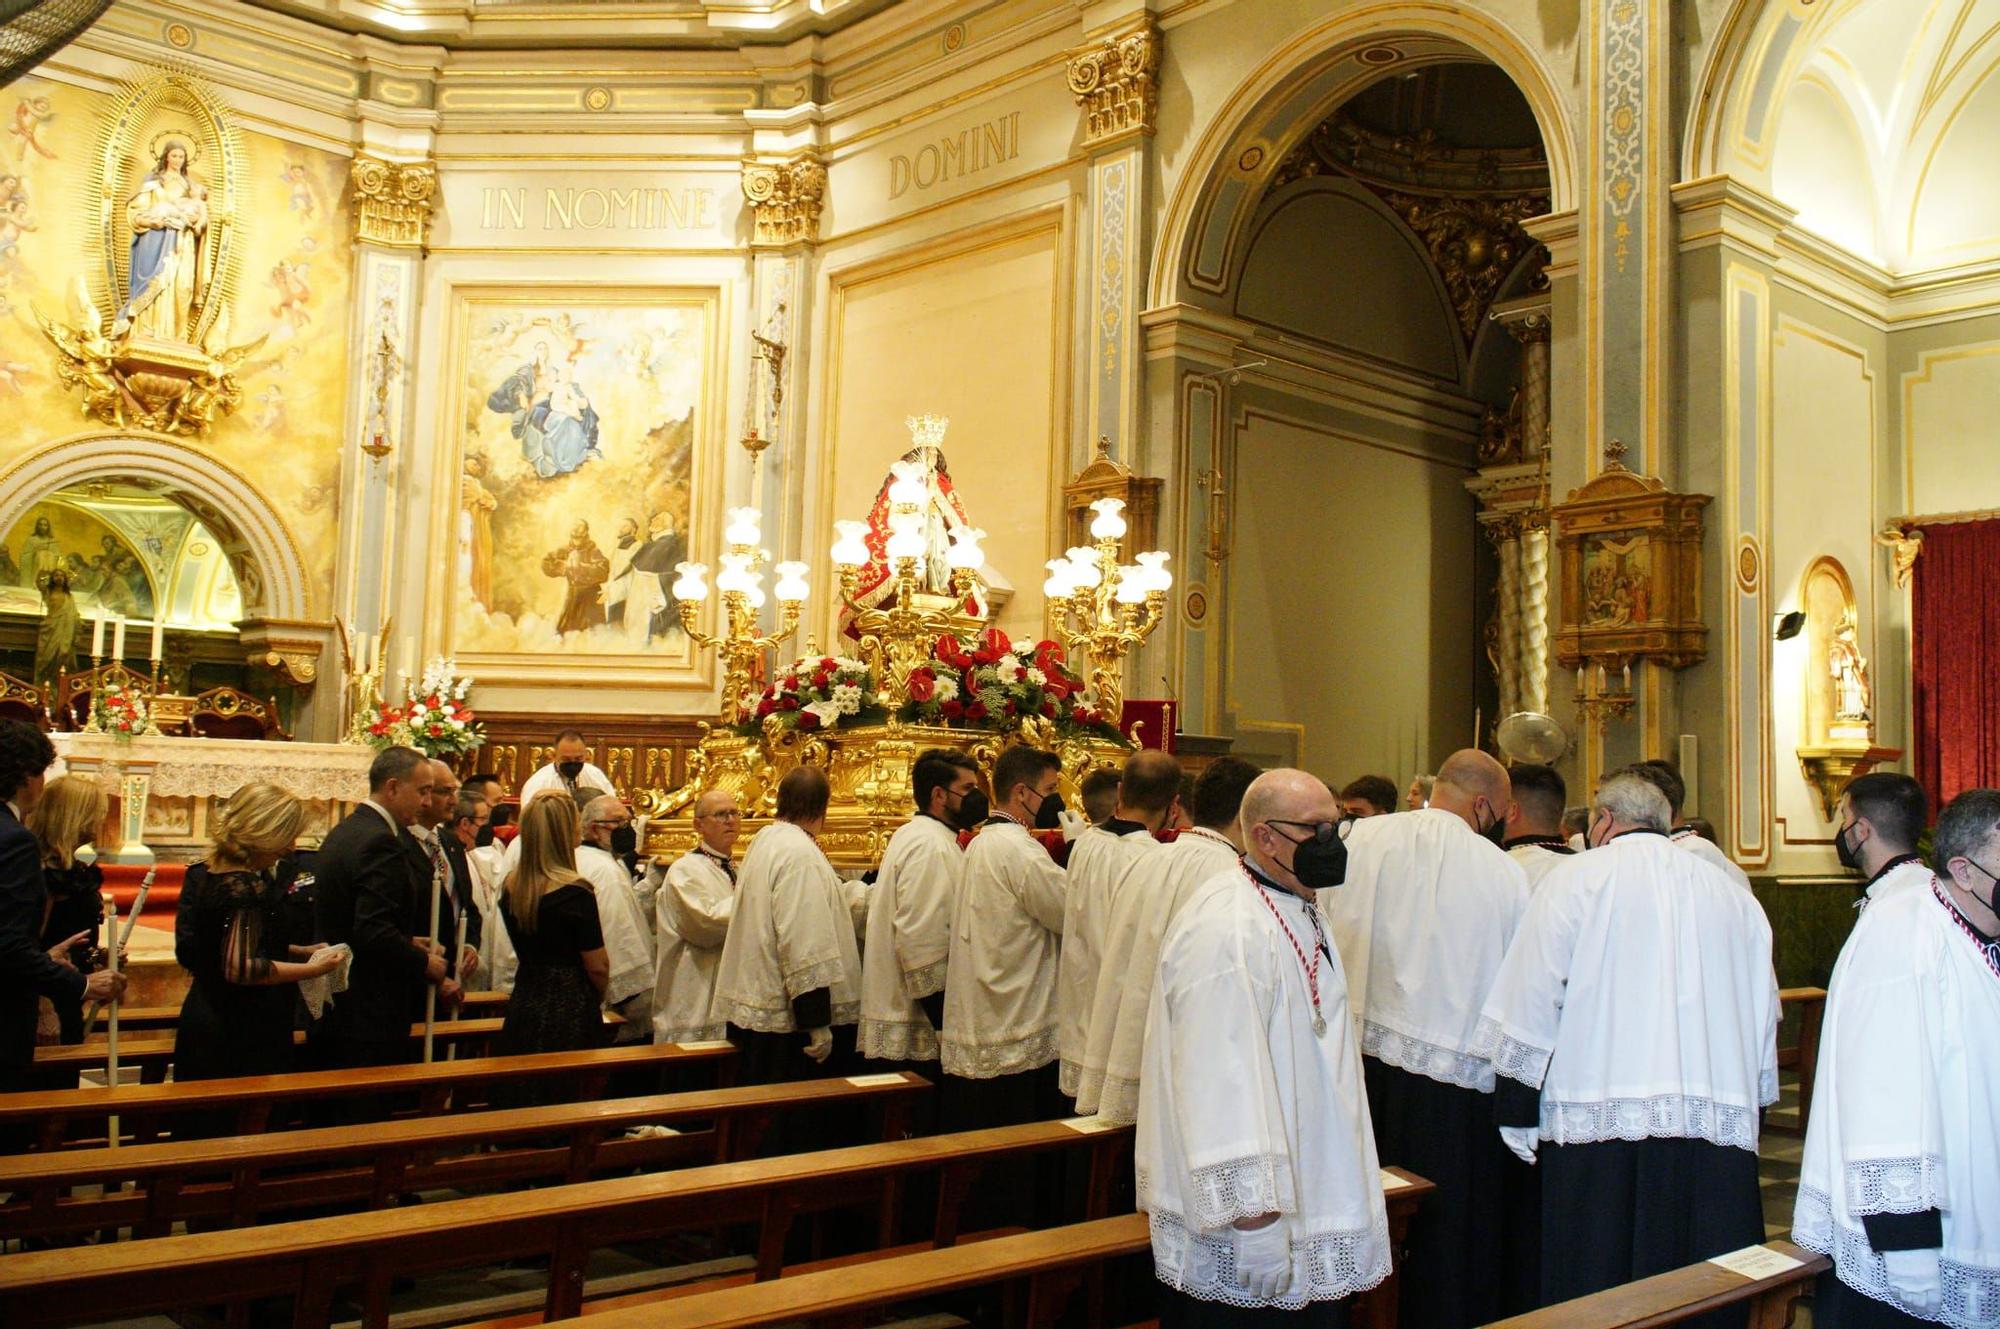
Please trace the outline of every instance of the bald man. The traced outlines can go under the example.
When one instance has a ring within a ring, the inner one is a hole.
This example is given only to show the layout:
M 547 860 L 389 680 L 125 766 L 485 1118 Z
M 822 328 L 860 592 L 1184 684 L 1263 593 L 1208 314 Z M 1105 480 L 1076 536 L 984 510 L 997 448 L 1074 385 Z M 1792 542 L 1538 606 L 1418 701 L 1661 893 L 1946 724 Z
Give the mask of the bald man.
M 604 1008 L 624 1018 L 614 1034 L 615 1042 L 646 1042 L 652 1038 L 652 994 L 656 982 L 653 925 L 641 903 L 632 874 L 612 851 L 621 830 L 631 826 L 631 815 L 621 798 L 609 794 L 590 799 L 582 808 L 577 869 L 593 886 L 610 971 L 601 996 Z
M 716 972 L 734 910 L 736 868 L 731 855 L 740 833 L 741 813 L 735 793 L 720 789 L 702 794 L 695 803 L 693 817 L 699 843 L 670 866 L 655 897 L 657 969 L 652 1007 L 654 1036 L 657 1042 L 709 1041 L 725 1037 L 725 1023 L 711 1017 Z
M 1177 761 L 1164 751 L 1140 750 L 1127 760 L 1116 786 L 1116 808 L 1109 818 L 1084 830 L 1071 844 L 1059 978 L 1059 1082 L 1063 1095 L 1076 1098 L 1090 1036 L 1089 1028 L 1101 965 L 1123 959 L 1102 953 L 1114 884 L 1142 856 L 1165 849 L 1154 837 L 1173 815 L 1178 804 L 1182 772 Z
M 1529 1306 L 1512 1304 L 1506 1274 L 1520 1268 L 1514 1296 L 1527 1301 L 1534 1252 L 1511 1250 L 1507 1238 L 1529 1225 L 1521 1211 L 1534 1193 L 1532 1174 L 1512 1158 L 1493 1132 L 1494 1067 L 1474 1051 L 1479 1015 L 1528 903 L 1525 871 L 1498 846 L 1512 802 L 1509 774 L 1492 756 L 1472 748 L 1453 754 L 1438 771 L 1426 808 L 1355 822 L 1349 835 L 1347 884 L 1323 901 L 1358 1021 L 1376 1147 L 1385 1165 L 1409 1167 L 1439 1186 L 1409 1230 L 1411 1277 L 1400 1281 L 1401 1322 L 1413 1329 L 1463 1329 Z
M 1257 777 L 1243 794 L 1239 829 L 1244 861 L 1221 868 L 1195 891 L 1166 933 L 1151 1001 L 1135 1137 L 1138 1207 L 1148 1215 L 1157 1277 L 1164 1286 L 1159 1321 L 1165 1327 L 1241 1326 L 1286 1316 L 1301 1327 L 1345 1324 L 1346 1299 L 1383 1281 L 1391 1269 L 1386 1219 L 1356 1036 L 1340 961 L 1325 939 L 1315 903 L 1340 886 L 1344 869 L 1339 806 L 1326 784 L 1300 770 L 1276 770 Z

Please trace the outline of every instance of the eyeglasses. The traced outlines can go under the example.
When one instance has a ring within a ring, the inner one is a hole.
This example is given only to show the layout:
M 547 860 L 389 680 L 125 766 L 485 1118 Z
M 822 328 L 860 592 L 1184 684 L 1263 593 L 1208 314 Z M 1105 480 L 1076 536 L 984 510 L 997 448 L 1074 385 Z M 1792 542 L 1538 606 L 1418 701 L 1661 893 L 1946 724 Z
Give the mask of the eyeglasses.
M 1310 841 L 1328 843 L 1335 839 L 1346 839 L 1352 827 L 1354 818 L 1344 818 L 1338 821 L 1312 821 L 1269 819 L 1262 824 L 1273 826 L 1300 827 L 1310 832 L 1305 841 L 1294 841 L 1301 844 Z
M 696 820 L 713 819 L 740 819 L 742 813 L 736 809 L 727 809 L 700 815 Z

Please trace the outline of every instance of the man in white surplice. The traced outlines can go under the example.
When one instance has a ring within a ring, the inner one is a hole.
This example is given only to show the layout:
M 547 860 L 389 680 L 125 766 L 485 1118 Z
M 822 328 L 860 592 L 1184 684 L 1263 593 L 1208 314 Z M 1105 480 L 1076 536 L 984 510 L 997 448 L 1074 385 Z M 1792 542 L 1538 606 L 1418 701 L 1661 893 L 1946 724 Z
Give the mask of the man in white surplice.
M 1711 866 L 1668 842 L 1671 808 L 1654 782 L 1629 768 L 1607 777 L 1596 791 L 1586 835 L 1591 850 L 1552 870 L 1535 893 L 1482 1014 L 1479 1045 L 1501 1077 L 1495 1114 L 1510 1148 L 1543 1171 L 1542 1299 L 1555 1303 L 1693 1263 L 1763 1240 L 1757 1152 L 1760 1108 L 1777 1099 L 1777 996 L 1770 925 L 1755 898 Z
M 649 1042 L 652 1035 L 652 994 L 655 977 L 654 945 L 650 926 L 629 871 L 609 850 L 618 828 L 630 826 L 631 816 L 621 799 L 606 794 L 591 800 L 583 809 L 581 823 L 582 842 L 577 851 L 577 870 L 593 885 L 609 970 L 602 996 L 603 1007 L 625 1018 L 615 1029 L 614 1042 Z
M 1224 757 L 1208 763 L 1194 783 L 1190 811 L 1194 824 L 1158 853 L 1142 855 L 1130 865 L 1111 891 L 1103 944 L 1107 962 L 1100 968 L 1076 1105 L 1078 1112 L 1125 1125 L 1136 1120 L 1148 1014 L 1161 946 L 1167 931 L 1187 901 L 1211 878 L 1234 865 L 1240 856 L 1239 813 L 1244 792 L 1260 772 L 1240 758 Z
M 1056 1114 L 1062 1107 L 1056 1086 L 1057 986 L 1066 878 L 1029 830 L 1057 800 L 1060 763 L 1054 754 L 1019 744 L 1000 753 L 993 776 L 994 814 L 968 847 L 950 941 L 941 1047 L 942 1070 L 955 1079 L 943 1108 L 947 1128 L 961 1130 L 1016 1124 Z
M 2000 1325 L 2000 1167 L 1995 1158 L 1996 1125 L 2000 1120 L 2000 789 L 1962 792 L 1939 815 L 1933 846 L 1936 876 L 1873 894 L 1842 951 L 1830 981 L 1817 1080 L 1794 1215 L 1793 1240 L 1833 1258 L 1835 1270 L 1821 1279 L 1813 1311 L 1815 1329 L 1873 1329 L 1935 1322 L 1970 1329 Z
M 1387 1225 L 1356 1036 L 1340 961 L 1323 935 L 1314 896 L 1337 888 L 1344 868 L 1337 801 L 1324 783 L 1300 770 L 1276 770 L 1260 776 L 1244 794 L 1240 821 L 1245 860 L 1214 875 L 1185 906 L 1165 937 L 1153 993 L 1135 1140 L 1138 1207 L 1148 1215 L 1157 1278 L 1163 1283 L 1161 1329 L 1247 1324 L 1267 1318 L 1305 1325 L 1345 1324 L 1345 1298 L 1380 1283 L 1391 1271 Z
M 1934 873 L 1917 851 L 1918 839 L 1929 824 L 1927 797 L 1918 782 L 1908 775 L 1891 772 L 1872 772 L 1852 780 L 1839 798 L 1834 846 L 1841 866 L 1864 874 L 1866 900 L 1871 904 L 1906 889 L 1929 889 Z
M 937 1033 L 942 1021 L 951 928 L 964 862 L 958 835 L 985 821 L 988 811 L 975 760 L 960 750 L 937 748 L 922 751 L 912 765 L 911 780 L 918 813 L 893 834 L 885 850 L 869 905 L 863 965 L 859 1050 L 867 1058 L 929 1063 L 939 1060 Z
M 1502 849 L 1524 869 L 1531 894 L 1548 872 L 1575 854 L 1561 828 L 1567 796 L 1566 782 L 1558 771 L 1547 765 L 1517 763 L 1508 767 L 1513 804 L 1508 814 Z
M 776 820 L 754 837 L 738 874 L 737 903 L 718 969 L 711 1022 L 728 1024 L 728 1036 L 740 1047 L 738 1082 L 752 1084 L 814 1078 L 834 1053 L 834 1027 L 854 1025 L 859 1015 L 860 960 L 847 892 L 815 840 L 824 823 L 830 792 L 824 771 L 815 766 L 798 766 L 781 778 L 776 799 Z
M 1142 750 L 1127 759 L 1119 780 L 1114 813 L 1102 823 L 1085 828 L 1071 844 L 1068 860 L 1058 999 L 1060 1076 L 1061 1093 L 1075 1098 L 1083 1068 L 1098 977 L 1103 964 L 1124 959 L 1104 950 L 1110 895 L 1117 880 L 1139 858 L 1165 850 L 1153 836 L 1173 815 L 1182 776 L 1175 758 L 1163 751 Z
M 551 791 L 566 792 L 581 803 L 590 789 L 604 794 L 616 792 L 609 775 L 588 760 L 591 748 L 581 731 L 572 728 L 561 731 L 556 738 L 550 761 L 532 773 L 522 786 L 518 797 L 522 808 L 540 793 Z
M 1675 764 L 1660 757 L 1635 764 L 1630 770 L 1656 785 L 1670 804 L 1672 823 L 1667 835 L 1671 843 L 1717 868 L 1744 889 L 1749 890 L 1751 885 L 1748 875 L 1715 844 L 1703 837 L 1682 816 L 1686 790 L 1684 781 Z
M 1532 1207 L 1533 1177 L 1517 1166 L 1493 1132 L 1493 1067 L 1474 1047 L 1480 1012 L 1529 900 L 1525 872 L 1496 844 L 1512 801 L 1510 776 L 1495 758 L 1474 748 L 1453 753 L 1438 770 L 1426 808 L 1351 822 L 1346 883 L 1320 902 L 1343 967 L 1358 1028 L 1376 1149 L 1384 1165 L 1405 1167 L 1438 1185 L 1409 1227 L 1410 1264 L 1424 1273 L 1400 1283 L 1401 1322 L 1424 1329 L 1463 1329 L 1532 1308 L 1532 1289 L 1509 1286 L 1507 1274 L 1534 1261 L 1534 1249 L 1508 1246 Z
M 653 1005 L 654 1038 L 658 1043 L 703 1041 L 724 1038 L 725 1025 L 711 1019 L 715 978 L 736 901 L 736 869 L 731 856 L 740 832 L 741 814 L 735 794 L 722 789 L 701 794 L 693 808 L 693 821 L 700 843 L 670 866 L 655 897 L 657 969 Z

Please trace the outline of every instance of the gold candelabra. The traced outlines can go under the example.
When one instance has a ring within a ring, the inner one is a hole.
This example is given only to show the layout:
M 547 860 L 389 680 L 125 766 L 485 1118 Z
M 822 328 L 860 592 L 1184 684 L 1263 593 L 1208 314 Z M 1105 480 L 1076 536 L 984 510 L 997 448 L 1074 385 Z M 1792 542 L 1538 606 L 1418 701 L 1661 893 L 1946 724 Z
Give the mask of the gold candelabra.
M 776 564 L 774 592 L 779 602 L 780 620 L 775 632 L 760 633 L 759 615 L 767 600 L 761 569 L 769 557 L 761 547 L 761 514 L 754 506 L 729 509 L 720 569 L 714 578 L 714 589 L 721 593 L 720 632 L 712 635 L 698 630 L 695 619 L 710 593 L 707 564 L 688 562 L 679 563 L 672 591 L 681 623 L 689 638 L 701 647 L 715 647 L 724 665 L 723 717 L 734 724 L 753 714 L 758 699 L 759 673 L 765 653 L 795 632 L 804 602 L 808 599 L 807 564 L 787 561 Z
M 931 521 L 933 458 L 948 425 L 946 418 L 927 415 L 906 420 L 920 459 L 898 461 L 891 466 L 887 539 L 883 554 L 894 586 L 890 597 L 877 605 L 858 604 L 862 571 L 871 561 L 865 521 L 838 521 L 831 557 L 838 571 L 840 597 L 858 637 L 860 657 L 874 669 L 890 709 L 897 709 L 908 699 L 907 682 L 911 672 L 928 660 L 938 636 L 974 631 L 980 622 L 964 610 L 984 563 L 983 530 L 965 526 L 950 529 L 948 550 L 933 547 L 942 524 Z M 933 567 L 940 555 L 948 571 L 943 595 L 930 590 Z
M 1049 574 L 1043 586 L 1052 638 L 1073 655 L 1081 653 L 1089 659 L 1089 681 L 1099 709 L 1106 719 L 1116 724 L 1122 712 L 1124 656 L 1144 642 L 1162 621 L 1172 577 L 1165 565 L 1170 555 L 1162 551 L 1139 552 L 1136 564 L 1120 564 L 1120 547 L 1127 528 L 1122 500 L 1106 496 L 1093 502 L 1090 532 L 1095 545 L 1070 548 L 1064 557 L 1047 562 Z

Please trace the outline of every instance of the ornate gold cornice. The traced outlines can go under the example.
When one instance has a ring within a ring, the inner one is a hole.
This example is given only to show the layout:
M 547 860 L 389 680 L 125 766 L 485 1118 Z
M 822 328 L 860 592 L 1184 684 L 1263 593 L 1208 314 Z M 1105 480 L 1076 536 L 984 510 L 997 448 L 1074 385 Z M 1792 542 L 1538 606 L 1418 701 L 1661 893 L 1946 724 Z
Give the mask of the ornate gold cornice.
M 1158 106 L 1158 74 L 1160 62 L 1160 37 L 1151 26 L 1110 38 L 1069 57 L 1066 69 L 1067 83 L 1084 114 L 1083 146 L 1095 147 L 1135 134 L 1152 135 Z
M 357 241 L 399 248 L 427 249 L 437 190 L 435 162 L 396 163 L 358 154 L 350 170 L 354 193 L 354 237 Z
M 817 157 L 808 152 L 778 164 L 746 160 L 742 166 L 742 190 L 754 213 L 753 245 L 767 248 L 816 243 L 827 186 L 827 171 Z

